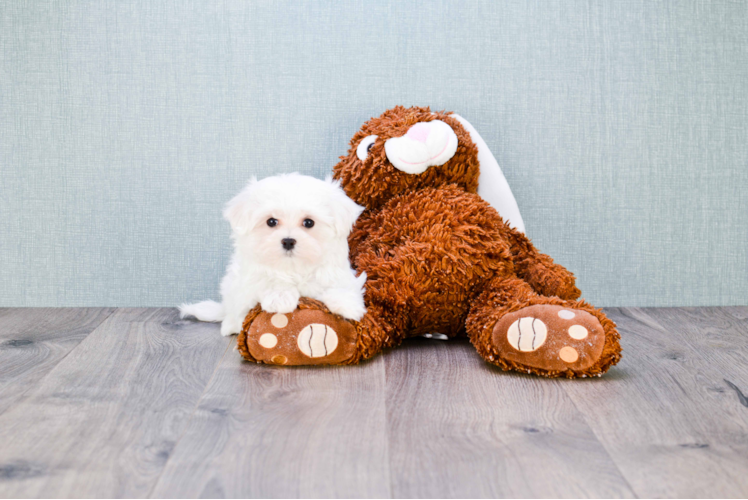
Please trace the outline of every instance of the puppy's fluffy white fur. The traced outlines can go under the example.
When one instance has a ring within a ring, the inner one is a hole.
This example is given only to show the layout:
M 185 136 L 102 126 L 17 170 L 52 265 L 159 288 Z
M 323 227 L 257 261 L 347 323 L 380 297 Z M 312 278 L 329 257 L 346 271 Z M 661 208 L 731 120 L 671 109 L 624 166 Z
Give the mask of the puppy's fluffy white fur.
M 258 180 L 253 178 L 245 188 L 227 204 L 223 214 L 231 224 L 234 253 L 221 284 L 222 303 L 207 301 L 180 306 L 181 317 L 192 316 L 202 321 L 222 322 L 221 335 L 239 334 L 246 314 L 259 303 L 267 313 L 290 313 L 297 307 L 299 298 L 303 296 L 321 300 L 331 311 L 348 319 L 359 320 L 365 313 L 363 289 L 366 279 L 365 272 L 357 277 L 350 265 L 347 238 L 354 223 L 364 209 L 349 198 L 338 184 L 330 179 L 322 180 L 298 174 L 286 174 Z M 295 241 L 291 250 L 287 249 L 291 239 Z

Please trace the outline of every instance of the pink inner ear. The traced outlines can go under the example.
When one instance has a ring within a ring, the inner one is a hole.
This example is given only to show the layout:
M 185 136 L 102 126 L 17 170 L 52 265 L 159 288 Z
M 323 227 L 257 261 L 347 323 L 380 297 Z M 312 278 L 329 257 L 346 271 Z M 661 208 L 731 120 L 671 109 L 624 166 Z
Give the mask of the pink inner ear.
M 428 122 L 421 122 L 414 125 L 410 128 L 406 134 L 408 138 L 422 143 L 426 142 L 430 134 L 432 128 Z

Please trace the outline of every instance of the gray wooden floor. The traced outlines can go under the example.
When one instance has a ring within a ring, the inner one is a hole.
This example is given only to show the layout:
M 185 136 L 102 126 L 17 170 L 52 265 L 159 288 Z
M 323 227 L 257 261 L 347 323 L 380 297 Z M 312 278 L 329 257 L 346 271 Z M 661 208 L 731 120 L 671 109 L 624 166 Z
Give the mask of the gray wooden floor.
M 467 342 L 417 339 L 359 366 L 328 368 L 279 368 L 245 363 L 233 348 L 235 339 L 220 337 L 217 325 L 180 320 L 173 309 L 0 309 L 0 497 L 709 497 L 747 497 L 748 488 L 748 307 L 681 309 L 607 309 L 623 334 L 624 360 L 602 379 L 567 381 L 504 373 L 482 362 Z

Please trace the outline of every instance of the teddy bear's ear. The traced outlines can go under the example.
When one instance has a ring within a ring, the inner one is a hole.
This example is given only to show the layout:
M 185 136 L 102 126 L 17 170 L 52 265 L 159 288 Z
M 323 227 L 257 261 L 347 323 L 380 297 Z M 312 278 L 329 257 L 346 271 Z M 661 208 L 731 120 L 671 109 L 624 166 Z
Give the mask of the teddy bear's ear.
M 223 213 L 224 218 L 230 223 L 233 231 L 240 235 L 246 234 L 256 222 L 258 214 L 256 210 L 253 210 L 253 206 L 254 192 L 256 187 L 257 181 L 256 177 L 252 177 L 247 186 L 237 195 L 228 202 L 225 207 Z
M 474 127 L 464 118 L 454 113 L 450 116 L 455 118 L 469 133 L 473 142 L 478 148 L 478 158 L 480 166 L 478 193 L 481 197 L 497 210 L 503 219 L 512 227 L 523 233 L 525 232 L 525 226 L 516 201 L 507 181 L 499 165 L 485 142 Z
M 331 204 L 332 224 L 334 229 L 338 236 L 347 237 L 357 219 L 365 208 L 357 204 L 347 196 L 345 192 L 340 185 L 340 182 L 335 180 L 328 176 L 325 180 L 330 186 L 332 191 L 330 200 Z

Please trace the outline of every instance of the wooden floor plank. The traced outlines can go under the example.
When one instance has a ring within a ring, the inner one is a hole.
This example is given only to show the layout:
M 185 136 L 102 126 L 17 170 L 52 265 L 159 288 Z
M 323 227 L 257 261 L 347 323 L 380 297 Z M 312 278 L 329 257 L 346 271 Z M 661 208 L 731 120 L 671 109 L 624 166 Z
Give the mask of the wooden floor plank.
M 748 320 L 748 306 L 733 306 L 731 307 L 724 307 L 720 308 L 730 315 L 744 322 Z
M 445 341 L 413 339 L 386 356 L 388 389 L 387 408 L 389 446 L 393 495 L 400 497 L 632 497 L 632 492 L 615 465 L 562 388 L 565 382 L 503 372 L 485 363 L 467 341 Z
M 113 312 L 114 308 L 5 308 L 0 310 L 0 415 L 23 400 L 24 396 L 91 332 L 103 322 Z
M 723 378 L 743 386 L 748 392 L 748 320 L 743 313 L 747 308 L 701 307 L 699 308 L 668 308 L 648 309 L 647 313 L 695 350 L 716 370 L 722 373 Z
M 677 328 L 656 310 L 626 308 L 607 311 L 620 328 L 624 353 L 622 363 L 601 379 L 568 383 L 564 387 L 619 467 L 637 495 L 645 497 L 746 497 L 748 493 L 748 409 L 743 407 L 724 381 L 724 364 L 745 355 L 745 344 L 736 330 L 726 337 L 705 335 L 699 342 L 696 326 L 689 333 L 683 325 L 695 319 L 692 315 Z M 732 348 L 744 351 L 732 358 L 725 351 Z M 735 326 L 735 322 L 722 317 L 722 324 Z M 722 342 L 731 335 L 733 342 Z
M 224 358 L 219 369 L 205 393 L 187 430 L 171 457 L 165 471 L 153 493 L 153 497 L 389 497 L 388 455 L 385 435 L 384 386 L 384 361 L 382 357 L 355 367 L 278 367 L 249 363 L 242 360 L 237 352 L 230 352 Z
M 119 309 L 89 335 L 41 381 L 24 402 L 13 407 L 0 417 L 0 497 L 144 497 L 151 491 L 229 342 L 218 334 L 218 325 L 180 321 L 175 309 Z

